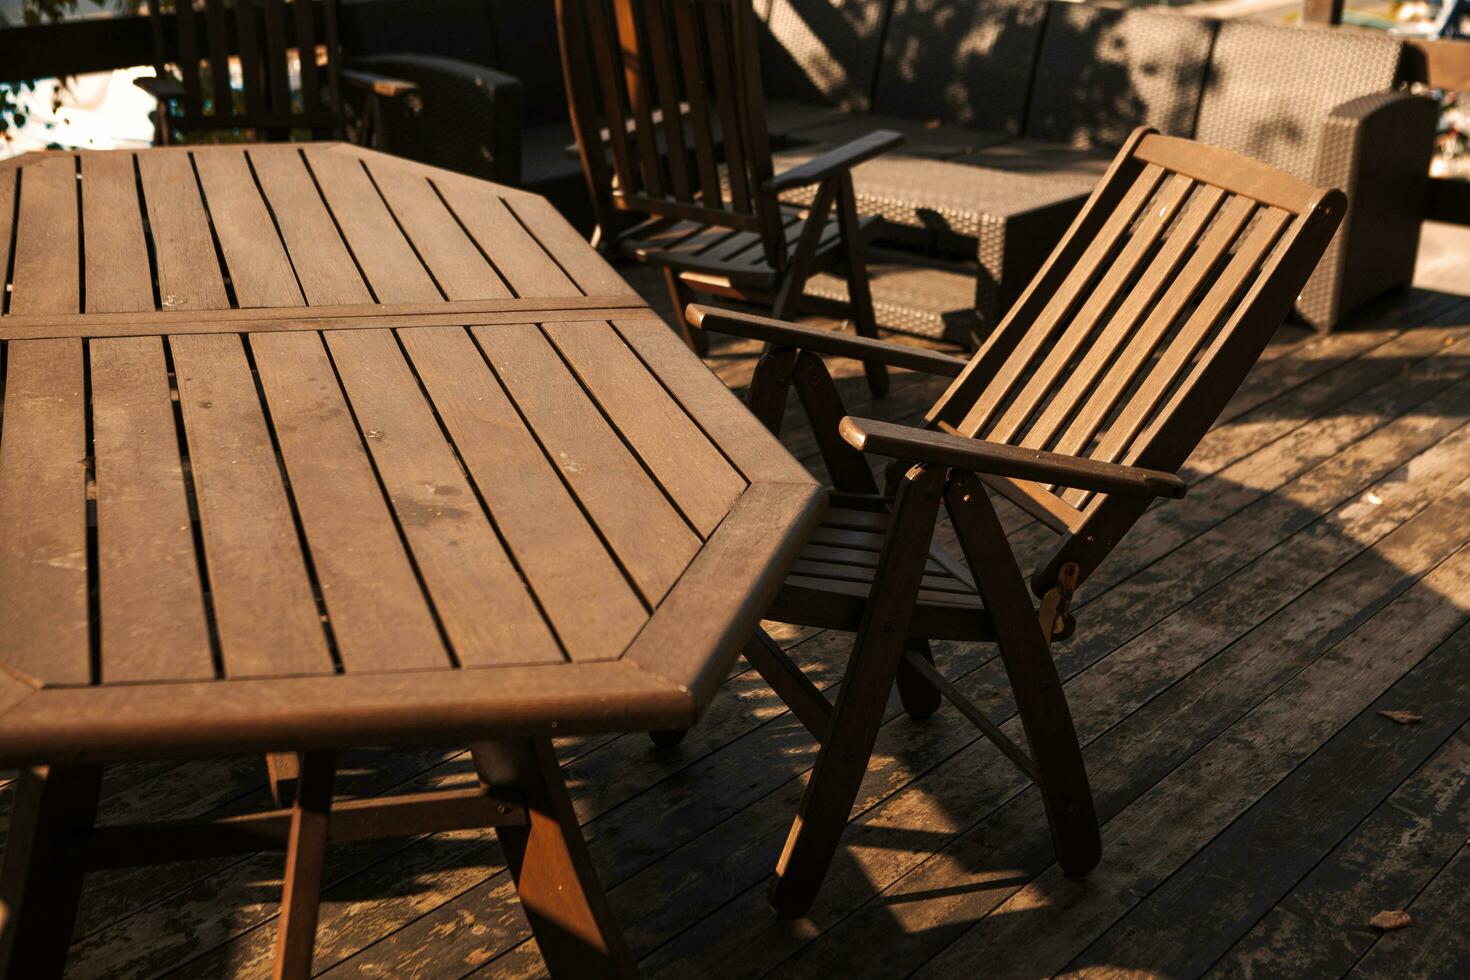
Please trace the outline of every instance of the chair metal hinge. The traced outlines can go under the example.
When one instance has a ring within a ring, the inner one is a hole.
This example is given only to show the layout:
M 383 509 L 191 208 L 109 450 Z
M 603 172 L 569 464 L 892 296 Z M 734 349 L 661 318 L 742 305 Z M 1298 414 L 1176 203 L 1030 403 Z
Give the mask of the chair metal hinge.
M 1074 562 L 1063 563 L 1059 571 L 1057 583 L 1043 595 L 1038 614 L 1043 634 L 1051 641 L 1060 641 L 1069 638 L 1075 630 L 1075 621 L 1069 610 L 1080 576 L 1080 567 Z

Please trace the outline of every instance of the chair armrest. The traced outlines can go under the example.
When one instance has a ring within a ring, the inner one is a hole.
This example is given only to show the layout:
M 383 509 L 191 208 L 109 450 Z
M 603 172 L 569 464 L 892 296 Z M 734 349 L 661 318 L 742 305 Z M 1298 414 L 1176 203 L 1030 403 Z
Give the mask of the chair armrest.
M 866 453 L 947 466 L 975 473 L 1015 478 L 1076 489 L 1132 497 L 1184 497 L 1187 488 L 1183 481 L 1171 473 L 1018 447 L 904 425 L 847 416 L 838 427 L 845 442 Z
M 159 100 L 166 100 L 185 97 L 185 91 L 178 81 L 170 77 L 144 76 L 133 79 L 133 84 Z
M 699 328 L 817 353 L 844 356 L 949 377 L 956 377 L 968 363 L 967 359 L 936 351 L 805 326 L 765 317 L 691 304 L 686 311 L 687 322 Z
M 396 98 L 418 90 L 417 83 L 402 79 L 356 69 L 342 69 L 341 78 L 347 85 L 388 98 Z
M 763 189 L 777 194 L 816 183 L 899 146 L 905 141 L 903 135 L 895 131 L 879 129 L 828 151 L 822 153 L 763 182 Z

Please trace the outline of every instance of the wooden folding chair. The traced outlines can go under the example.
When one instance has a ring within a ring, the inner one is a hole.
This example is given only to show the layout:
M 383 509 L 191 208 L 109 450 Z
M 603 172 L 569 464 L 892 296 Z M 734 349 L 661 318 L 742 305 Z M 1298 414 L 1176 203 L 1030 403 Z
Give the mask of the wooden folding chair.
M 597 245 L 661 267 L 677 311 L 697 292 L 771 304 L 775 317 L 792 317 L 800 308 L 850 317 L 859 336 L 876 337 L 876 325 L 863 253 L 879 219 L 858 216 L 851 173 L 852 167 L 902 143 L 900 133 L 878 130 L 773 176 L 751 0 L 557 0 L 558 23 L 572 124 L 598 222 Z M 851 304 L 835 305 L 803 296 L 807 279 L 830 259 L 845 264 Z M 780 194 L 814 184 L 818 190 L 808 210 L 781 204 Z M 864 362 L 870 388 L 880 397 L 888 387 L 884 364 Z M 681 322 L 687 341 L 704 354 L 705 337 Z
M 1319 260 L 1344 211 L 1345 198 L 1233 153 L 1139 129 L 1129 139 L 1057 248 L 996 331 L 969 362 L 956 357 L 693 306 L 689 315 L 699 326 L 768 342 L 750 391 L 751 405 L 774 430 L 779 426 L 789 385 L 801 394 L 835 485 L 828 512 L 767 615 L 770 619 L 858 634 L 834 706 L 760 633 L 747 655 L 823 745 L 777 868 L 770 897 L 779 914 L 796 917 L 809 907 L 832 858 L 871 755 L 889 691 L 895 680 L 908 713 L 926 717 L 947 697 L 1040 786 L 1060 866 L 1071 875 L 1088 873 L 1100 858 L 1100 838 L 1082 755 L 1049 647 L 1072 634 L 1071 597 L 1156 497 L 1181 497 L 1186 487 L 1175 474 L 1247 374 Z M 860 357 L 955 378 L 919 428 L 845 416 L 819 353 Z M 1029 746 L 1029 754 L 1007 738 L 933 668 L 928 640 L 994 641 L 1000 650 Z M 990 499 L 1002 495 L 1060 534 L 1059 542 L 1030 578 L 1035 606 Z M 965 557 L 962 564 L 931 540 L 943 504 Z M 867 457 L 891 457 L 894 493 L 880 495 Z
M 294 132 L 306 130 L 316 139 L 342 138 L 345 134 L 344 85 L 362 93 L 362 116 L 351 135 L 362 145 L 380 146 L 385 101 L 395 104 L 394 111 L 406 119 L 414 117 L 415 82 L 343 68 L 335 0 L 171 0 L 155 0 L 147 5 L 154 50 L 155 76 L 136 78 L 135 84 L 159 100 L 155 130 L 160 146 L 177 141 L 196 142 L 209 133 L 245 131 L 258 140 L 288 140 Z M 233 63 L 238 65 L 240 89 L 232 87 Z M 299 89 L 293 92 L 292 75 L 299 81 Z

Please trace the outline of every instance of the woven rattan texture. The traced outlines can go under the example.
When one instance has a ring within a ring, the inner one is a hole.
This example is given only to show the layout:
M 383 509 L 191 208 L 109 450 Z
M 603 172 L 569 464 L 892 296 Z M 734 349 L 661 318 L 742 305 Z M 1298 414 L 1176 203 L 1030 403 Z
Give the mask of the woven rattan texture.
M 1235 150 L 1283 169 L 1300 179 L 1311 180 L 1325 121 L 1334 107 L 1355 98 L 1392 89 L 1399 75 L 1403 47 L 1387 36 L 1229 20 L 1220 26 L 1200 108 L 1196 137 L 1204 142 Z
M 1137 126 L 1148 125 L 1168 135 L 1192 136 L 1216 22 L 1173 13 L 1139 9 L 1125 10 L 1057 3 L 1049 15 L 1041 46 L 1026 128 L 1027 135 L 1087 149 L 1116 149 Z
M 794 99 L 858 110 L 868 110 L 880 45 L 879 36 L 890 0 L 755 0 L 755 11 L 761 24 L 761 56 L 764 89 L 768 97 Z
M 1030 0 L 989 0 L 972 3 L 955 3 L 950 0 L 896 0 L 886 37 L 875 97 L 876 111 L 1017 134 L 1021 132 L 1033 69 L 1048 5 Z

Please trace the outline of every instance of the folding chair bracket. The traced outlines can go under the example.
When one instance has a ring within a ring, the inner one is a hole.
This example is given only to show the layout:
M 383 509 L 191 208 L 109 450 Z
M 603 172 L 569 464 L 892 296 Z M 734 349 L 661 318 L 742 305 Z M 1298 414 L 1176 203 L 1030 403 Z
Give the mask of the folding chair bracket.
M 1067 562 L 1060 567 L 1057 583 L 1045 592 L 1042 598 L 1038 613 L 1043 635 L 1053 642 L 1064 640 L 1070 637 L 1075 630 L 1075 620 L 1069 611 L 1081 570 L 1076 562 Z

